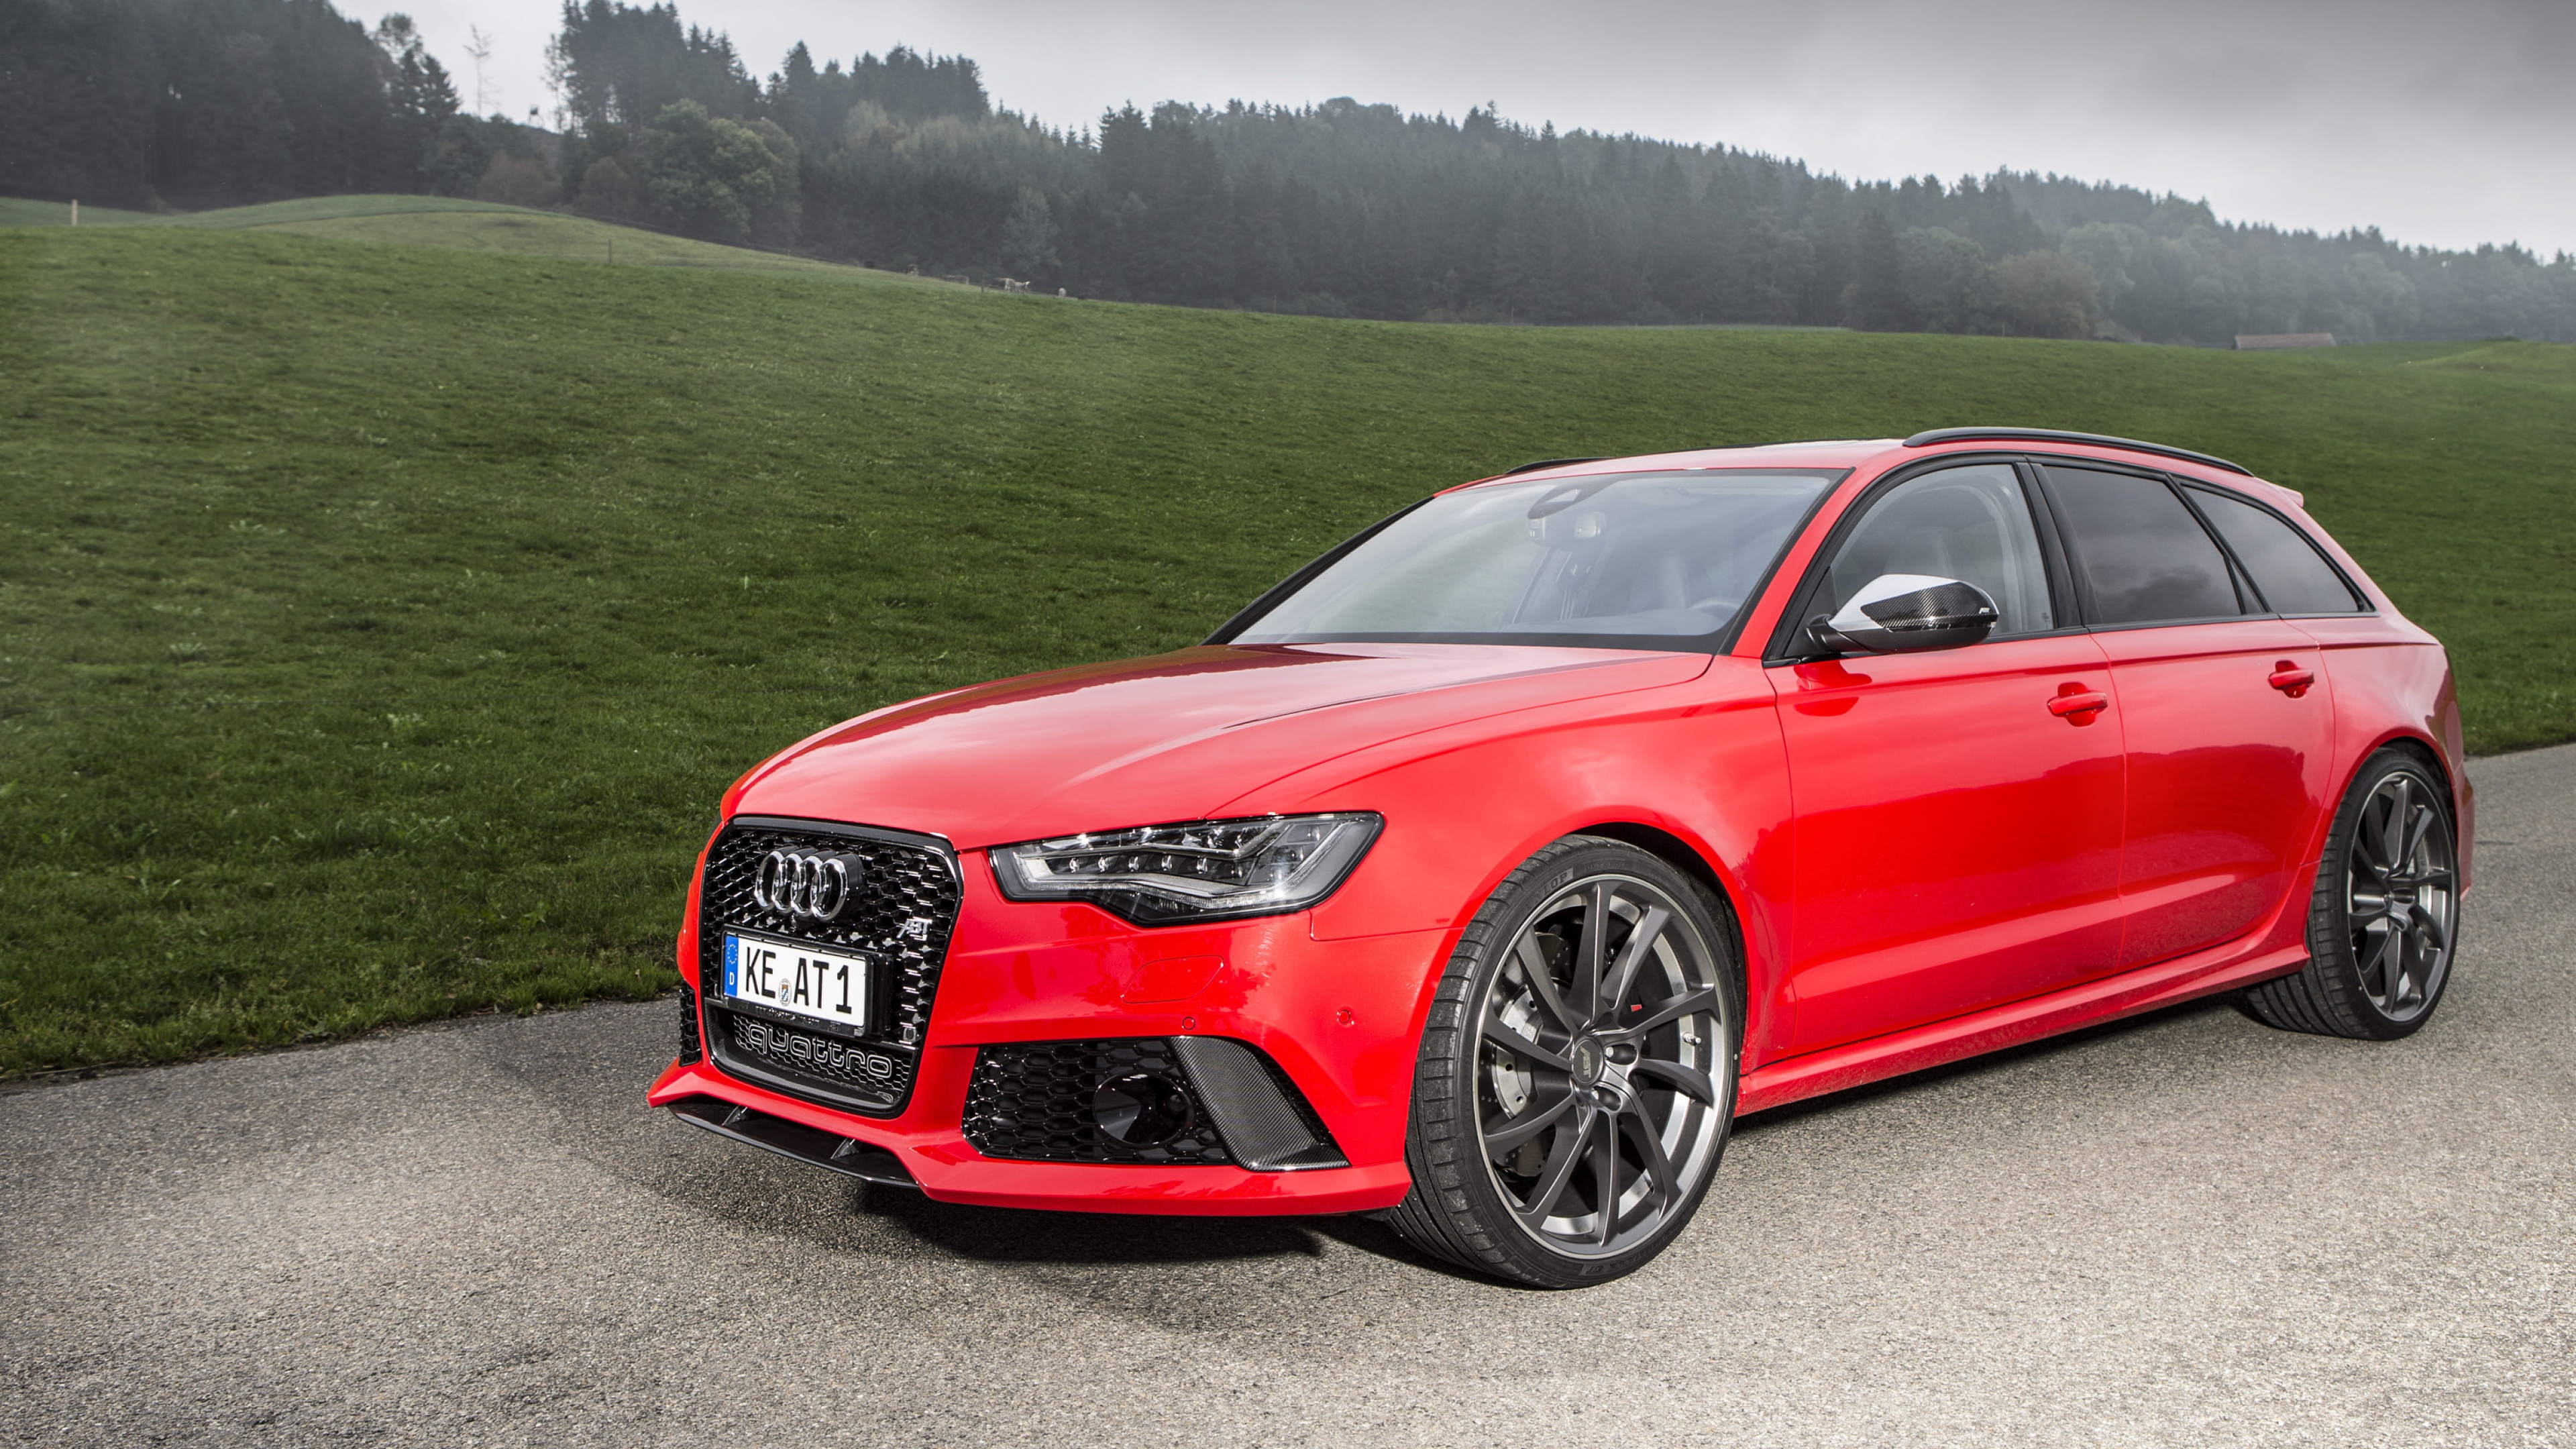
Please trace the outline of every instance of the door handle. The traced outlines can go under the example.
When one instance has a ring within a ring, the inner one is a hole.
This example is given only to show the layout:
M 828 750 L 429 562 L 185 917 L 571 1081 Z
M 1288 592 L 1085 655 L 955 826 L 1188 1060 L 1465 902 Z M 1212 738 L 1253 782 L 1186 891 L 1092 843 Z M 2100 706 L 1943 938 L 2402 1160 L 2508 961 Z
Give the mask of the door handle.
M 2292 660 L 2277 661 L 2268 679 L 2269 686 L 2294 699 L 2300 698 L 2315 681 L 2313 670 L 2298 667 Z
M 2061 693 L 2047 701 L 2047 708 L 2054 715 L 2065 718 L 2078 725 L 2090 724 L 2094 716 L 2107 707 L 2110 701 L 2106 694 L 2095 692 L 2083 692 L 2075 686 L 2067 686 L 2072 692 Z

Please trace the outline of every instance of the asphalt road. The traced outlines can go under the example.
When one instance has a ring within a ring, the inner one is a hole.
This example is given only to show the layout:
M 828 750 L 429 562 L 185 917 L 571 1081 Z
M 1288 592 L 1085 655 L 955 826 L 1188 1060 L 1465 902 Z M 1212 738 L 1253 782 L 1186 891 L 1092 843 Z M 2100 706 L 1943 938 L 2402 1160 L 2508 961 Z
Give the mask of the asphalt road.
M 1203 1221 L 1043 1215 L 942 1206 L 731 1146 L 640 1108 L 672 1035 L 668 1003 L 453 1025 L 335 1047 L 49 1085 L 0 1096 L 0 1439 L 71 1444 L 1669 1444 L 2576 1445 L 2576 747 L 2482 762 L 2479 868 L 2458 976 L 2436 1022 L 2408 1041 L 2380 1046 L 2273 1032 L 2219 1004 L 2192 1008 L 1746 1122 L 1698 1222 L 1664 1259 L 1628 1281 L 1580 1294 L 1520 1292 L 1432 1269 L 1367 1220 Z

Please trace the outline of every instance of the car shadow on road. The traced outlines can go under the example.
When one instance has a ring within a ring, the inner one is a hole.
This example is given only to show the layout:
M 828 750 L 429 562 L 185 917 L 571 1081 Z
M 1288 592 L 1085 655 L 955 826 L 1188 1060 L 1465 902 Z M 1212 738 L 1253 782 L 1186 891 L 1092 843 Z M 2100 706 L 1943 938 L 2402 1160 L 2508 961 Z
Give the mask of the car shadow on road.
M 823 1179 L 811 1168 L 710 1139 L 636 1110 L 632 1083 L 648 1079 L 663 1047 L 658 1013 L 597 1023 L 583 1070 L 568 1070 L 548 1054 L 501 1051 L 496 1064 L 582 1129 L 572 1136 L 594 1165 L 695 1212 L 773 1231 L 798 1231 L 838 1240 L 854 1228 L 879 1251 L 900 1251 L 906 1241 L 978 1262 L 1066 1266 L 1320 1259 L 1336 1245 L 1413 1269 L 1480 1283 L 1489 1280 L 1417 1252 L 1374 1216 L 1226 1218 L 1041 1211 L 938 1202 L 914 1190 Z M 2234 1010 L 2224 998 L 2181 1005 L 1756 1113 L 1737 1122 L 1738 1135 L 1766 1134 L 1785 1126 L 2069 1056 L 2110 1040 L 2145 1036 L 2186 1019 L 2222 1015 Z M 768 1206 L 783 1197 L 801 1197 L 821 1212 L 790 1228 Z M 601 1070 L 631 1057 L 631 1070 Z
M 855 1184 L 849 1190 L 850 1209 L 943 1251 L 984 1262 L 1070 1264 L 1178 1263 L 1278 1257 L 1318 1258 L 1325 1250 L 1316 1229 L 1323 1220 L 1293 1217 L 1199 1217 L 1045 1211 L 938 1202 L 913 1189 Z

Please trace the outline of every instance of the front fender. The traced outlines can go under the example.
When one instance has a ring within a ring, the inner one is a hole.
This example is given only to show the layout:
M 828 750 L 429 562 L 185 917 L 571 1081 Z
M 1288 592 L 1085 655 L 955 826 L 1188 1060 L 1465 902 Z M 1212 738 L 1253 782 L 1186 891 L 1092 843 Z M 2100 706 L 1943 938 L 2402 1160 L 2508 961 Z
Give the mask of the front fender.
M 1680 841 L 1699 857 L 1735 912 L 1745 947 L 1748 1067 L 1786 1050 L 1791 1003 L 1783 970 L 1786 929 L 1776 904 L 1788 898 L 1790 799 L 1785 752 L 1771 690 L 1756 661 L 1721 658 L 1710 671 L 1685 684 L 1616 697 L 1545 706 L 1435 730 L 1322 763 L 1228 802 L 1225 815 L 1363 808 L 1384 815 L 1387 828 L 1350 881 L 1312 913 L 1312 930 L 1320 941 L 1426 931 L 1457 932 L 1514 868 L 1553 840 L 1607 824 L 1643 825 Z M 1425 980 L 1416 996 L 1426 1010 L 1432 982 Z

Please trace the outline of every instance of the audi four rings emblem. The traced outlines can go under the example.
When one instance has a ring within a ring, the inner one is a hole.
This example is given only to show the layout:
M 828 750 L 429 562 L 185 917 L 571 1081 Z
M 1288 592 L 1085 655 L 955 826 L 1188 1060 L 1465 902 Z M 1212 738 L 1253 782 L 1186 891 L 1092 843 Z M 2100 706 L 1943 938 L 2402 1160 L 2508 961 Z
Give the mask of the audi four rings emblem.
M 811 853 L 782 849 L 770 852 L 759 864 L 753 885 L 753 900 L 765 910 L 824 923 L 836 919 L 859 889 L 864 875 L 864 862 L 859 856 L 841 853 Z

